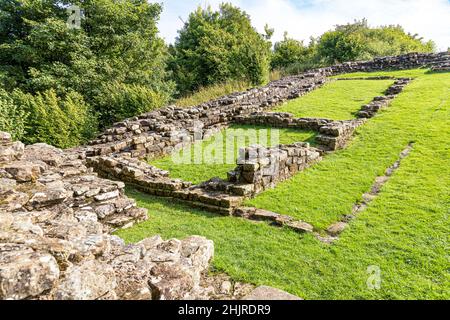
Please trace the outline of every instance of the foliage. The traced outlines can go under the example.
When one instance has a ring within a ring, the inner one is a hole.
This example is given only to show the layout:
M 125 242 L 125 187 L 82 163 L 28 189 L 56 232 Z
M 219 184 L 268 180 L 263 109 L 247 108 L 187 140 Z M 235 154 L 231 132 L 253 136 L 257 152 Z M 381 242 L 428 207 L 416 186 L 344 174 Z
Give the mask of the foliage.
M 221 83 L 197 89 L 195 93 L 190 94 L 177 100 L 175 104 L 180 107 L 186 107 L 195 106 L 208 101 L 236 92 L 241 92 L 246 90 L 252 87 L 252 85 L 245 81 L 230 81 L 225 83 Z
M 51 99 L 54 105 L 58 105 L 50 96 L 57 100 L 65 101 L 76 92 L 82 96 L 72 100 L 78 102 L 84 100 L 80 106 L 75 106 L 82 115 L 85 109 L 100 117 L 100 128 L 106 127 L 121 117 L 134 115 L 141 110 L 161 106 L 168 102 L 175 86 L 168 79 L 169 74 L 166 70 L 167 49 L 163 41 L 159 36 L 156 24 L 162 9 L 160 4 L 151 4 L 144 0 L 128 0 L 124 1 L 104 0 L 65 1 L 53 0 L 0 0 L 0 7 L 0 85 L 8 91 L 17 88 L 28 94 L 35 95 L 36 99 Z M 120 112 L 110 117 L 108 106 L 95 104 L 111 92 L 112 87 L 120 89 L 125 88 L 126 93 L 134 97 L 129 99 L 115 97 L 116 101 L 140 100 L 144 102 L 151 100 L 150 106 L 121 105 Z M 69 28 L 67 24 L 69 13 L 67 9 L 69 4 L 79 5 L 84 11 L 80 29 Z M 44 134 L 43 130 L 58 130 L 47 125 L 40 127 L 39 131 L 29 131 L 40 135 L 39 137 L 61 142 L 61 137 L 56 136 L 50 139 L 50 131 Z M 34 135 L 29 140 L 40 141 Z M 136 98 L 135 95 L 143 93 L 142 97 Z M 53 110 L 49 114 L 59 113 Z
M 399 55 L 411 52 L 434 52 L 435 46 L 432 41 L 426 42 L 417 35 L 413 35 L 406 33 L 402 27 L 394 25 L 375 27 L 370 27 L 366 19 L 343 25 L 337 25 L 334 30 L 326 32 L 321 36 L 317 38 L 311 38 L 307 47 L 302 42 L 289 38 L 286 34 L 284 40 L 276 43 L 274 49 L 271 65 L 273 69 L 281 69 L 284 75 L 297 74 L 312 69 L 343 62 L 361 60 L 370 60 L 376 57 Z
M 170 65 L 177 83 L 179 92 L 183 94 L 194 91 L 199 88 L 233 80 L 248 81 L 254 85 L 262 84 L 268 80 L 270 57 L 270 43 L 267 39 L 272 31 L 266 28 L 266 32 L 270 33 L 265 36 L 258 33 L 251 25 L 250 17 L 244 12 L 230 4 L 221 4 L 219 11 L 213 11 L 210 7 L 204 10 L 199 7 L 195 12 L 191 13 L 171 50 L 172 58 Z
M 19 140 L 23 138 L 25 131 L 25 125 L 26 119 L 28 115 L 24 110 L 19 108 L 15 103 L 11 96 L 4 90 L 0 88 L 0 131 L 5 131 L 11 133 L 13 138 Z
M 106 83 L 103 87 L 102 87 L 98 96 L 96 96 L 95 104 L 100 113 L 100 120 L 104 123 L 111 123 L 156 109 L 160 107 L 168 100 L 168 96 L 163 92 L 158 92 L 151 89 L 149 87 L 135 84 L 130 85 L 118 82 Z
M 336 26 L 335 30 L 324 33 L 318 40 L 317 45 L 317 53 L 320 59 L 329 64 L 340 62 L 359 60 L 368 60 L 379 56 L 398 55 L 411 52 L 432 52 L 434 49 L 434 42 L 425 42 L 416 35 L 407 34 L 401 26 L 396 26 L 392 25 L 373 28 L 369 27 L 366 19 L 349 24 Z
M 19 108 L 27 111 L 29 115 L 27 121 L 26 133 L 23 139 L 24 142 L 32 144 L 32 143 L 43 142 L 63 148 L 75 146 L 83 142 L 92 135 L 95 128 L 95 118 L 90 111 L 88 106 L 84 101 L 81 95 L 72 91 L 67 93 L 63 99 L 59 98 L 53 88 L 34 95 L 15 90 L 13 94 L 15 102 Z
M 310 48 L 304 45 L 302 41 L 299 41 L 288 37 L 286 32 L 282 41 L 275 43 L 271 61 L 271 69 L 281 69 L 296 63 L 303 63 L 312 58 Z

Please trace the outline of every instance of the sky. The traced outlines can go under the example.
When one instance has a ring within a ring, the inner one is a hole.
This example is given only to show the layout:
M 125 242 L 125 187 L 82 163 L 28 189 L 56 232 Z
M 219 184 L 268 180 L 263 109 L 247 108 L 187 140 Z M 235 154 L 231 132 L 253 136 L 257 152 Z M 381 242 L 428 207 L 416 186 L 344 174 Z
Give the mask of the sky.
M 425 39 L 435 41 L 439 50 L 444 51 L 450 47 L 450 0 L 226 0 L 243 9 L 251 16 L 253 26 L 262 33 L 266 23 L 275 30 L 273 41 L 281 40 L 285 31 L 293 38 L 304 41 L 308 43 L 311 36 L 316 37 L 331 29 L 336 25 L 352 22 L 356 19 L 367 18 L 371 26 L 398 24 L 402 25 L 406 31 L 413 34 L 417 33 Z M 224 0 L 161 0 L 149 2 L 163 2 L 163 11 L 159 25 L 161 35 L 169 43 L 173 43 L 177 35 L 177 31 L 183 27 L 183 21 L 187 20 L 189 13 L 193 11 L 200 5 L 204 7 L 211 5 L 215 10 Z

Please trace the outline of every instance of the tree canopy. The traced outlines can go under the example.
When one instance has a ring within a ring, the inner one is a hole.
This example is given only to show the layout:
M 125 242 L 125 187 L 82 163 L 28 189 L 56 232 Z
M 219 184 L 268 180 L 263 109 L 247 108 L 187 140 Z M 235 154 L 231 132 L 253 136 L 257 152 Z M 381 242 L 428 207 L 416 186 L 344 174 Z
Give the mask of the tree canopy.
M 144 0 L 120 1 L 106 0 L 62 1 L 52 0 L 0 0 L 0 84 L 7 92 L 17 88 L 27 94 L 29 99 L 47 97 L 51 97 L 51 101 L 58 100 L 65 101 L 75 94 L 81 108 L 88 107 L 88 114 L 98 116 L 100 126 L 105 127 L 125 116 L 133 115 L 133 109 L 123 113 L 124 108 L 119 99 L 105 99 L 106 94 L 110 92 L 111 88 L 126 87 L 125 93 L 135 97 L 136 92 L 146 94 L 145 105 L 134 106 L 136 112 L 141 112 L 147 108 L 159 107 L 168 101 L 173 92 L 174 85 L 169 79 L 166 70 L 167 48 L 159 36 L 156 24 L 162 9 L 160 4 L 151 4 Z M 66 24 L 70 14 L 68 10 L 69 5 L 78 5 L 82 10 L 81 28 L 72 28 Z M 61 118 L 67 115 L 67 110 L 62 110 Z M 34 134 L 29 128 L 26 137 Z M 151 96 L 154 103 L 147 103 Z M 78 141 L 71 141 L 71 144 L 79 143 L 82 139 Z M 34 104 L 26 103 L 23 108 Z M 55 106 L 64 104 L 55 102 Z M 29 110 L 31 119 L 33 110 Z M 67 144 L 58 142 L 60 146 Z
M 221 4 L 219 11 L 213 11 L 210 6 L 206 9 L 199 8 L 190 15 L 171 50 L 172 55 L 171 68 L 174 73 L 174 78 L 181 93 L 189 92 L 201 87 L 231 80 L 247 80 L 256 85 L 264 83 L 268 78 L 270 59 L 271 43 L 266 39 L 270 36 L 259 34 L 251 25 L 250 17 L 244 12 L 230 4 Z M 267 27 L 266 32 L 272 32 Z
M 374 27 L 369 26 L 366 19 L 349 24 L 336 26 L 335 30 L 324 33 L 318 40 L 317 47 L 317 54 L 325 63 L 330 64 L 340 62 L 359 60 L 368 60 L 380 56 L 398 55 L 410 52 L 432 52 L 435 47 L 433 41 L 425 42 L 416 35 L 407 34 L 402 27 L 393 25 L 388 26 Z
M 0 129 L 12 132 L 13 136 L 28 143 L 47 142 L 62 147 L 70 147 L 87 141 L 99 131 L 117 121 L 163 106 L 179 96 L 196 91 L 201 87 L 226 88 L 225 82 L 257 86 L 268 82 L 270 69 L 280 69 L 287 73 L 294 73 L 339 62 L 369 59 L 379 56 L 403 54 L 409 52 L 429 52 L 434 50 L 433 42 L 425 42 L 419 36 L 406 33 L 401 26 L 370 27 L 365 20 L 338 26 L 317 38 L 312 38 L 308 45 L 287 35 L 272 48 L 271 38 L 274 32 L 267 24 L 261 34 L 252 26 L 249 14 L 228 3 L 221 4 L 218 10 L 198 8 L 190 14 L 173 45 L 167 46 L 158 34 L 157 22 L 163 9 L 161 4 L 140 0 L 0 0 Z

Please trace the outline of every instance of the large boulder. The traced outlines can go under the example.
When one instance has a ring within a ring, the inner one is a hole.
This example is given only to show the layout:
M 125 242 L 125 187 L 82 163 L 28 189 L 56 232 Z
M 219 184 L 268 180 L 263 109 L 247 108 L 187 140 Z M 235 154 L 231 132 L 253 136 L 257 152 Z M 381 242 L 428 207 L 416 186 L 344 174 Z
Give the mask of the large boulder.
M 57 262 L 53 256 L 47 253 L 41 252 L 35 252 L 31 249 L 24 246 L 9 244 L 0 244 L 0 299 L 23 299 L 36 297 L 48 290 L 52 289 L 59 277 L 60 273 Z
M 91 260 L 79 265 L 70 267 L 65 273 L 65 275 L 56 288 L 53 297 L 58 300 L 84 300 L 107 299 L 116 298 L 115 289 L 117 285 L 114 270 L 110 265 L 95 260 Z

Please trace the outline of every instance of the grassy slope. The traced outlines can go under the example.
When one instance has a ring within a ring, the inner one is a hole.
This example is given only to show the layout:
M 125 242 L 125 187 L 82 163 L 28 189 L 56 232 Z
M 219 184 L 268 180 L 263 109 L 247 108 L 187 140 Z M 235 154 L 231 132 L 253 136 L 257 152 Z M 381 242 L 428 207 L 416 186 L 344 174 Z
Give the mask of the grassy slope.
M 191 163 L 176 163 L 170 155 L 166 157 L 152 161 L 151 164 L 159 168 L 170 171 L 171 178 L 178 178 L 195 183 L 203 182 L 215 177 L 226 178 L 228 171 L 233 170 L 236 166 L 236 162 L 239 148 L 249 145 L 248 139 L 244 144 L 239 144 L 235 140 L 234 147 L 233 161 L 226 163 L 220 162 L 217 164 L 211 161 L 211 157 L 204 156 L 202 164 L 195 164 L 194 159 L 194 154 L 195 146 L 188 147 L 191 151 Z M 316 134 L 314 132 L 291 129 L 279 129 L 279 143 L 284 144 L 289 144 L 295 142 L 308 141 L 311 143 Z M 214 143 L 218 139 L 222 137 L 223 145 L 223 159 L 226 160 L 226 142 L 227 136 L 222 133 L 227 131 L 222 132 L 206 140 L 197 142 L 197 145 L 201 145 L 203 151 L 208 146 Z M 256 126 L 234 125 L 229 128 L 234 129 L 251 130 L 256 129 L 258 137 L 263 134 L 262 129 L 267 129 L 266 127 Z M 270 142 L 271 136 L 271 131 L 269 128 L 267 140 Z
M 450 164 L 448 147 L 449 133 L 449 93 L 450 74 L 425 75 L 414 82 L 391 107 L 379 116 L 387 121 L 401 111 L 407 121 L 400 120 L 399 127 L 392 127 L 392 136 L 400 135 L 399 142 L 389 140 L 396 145 L 388 148 L 393 153 L 387 157 L 393 159 L 409 140 L 417 141 L 410 156 L 404 160 L 401 167 L 384 187 L 379 197 L 353 223 L 334 246 L 325 246 L 310 235 L 301 236 L 291 231 L 229 217 L 223 217 L 188 208 L 168 200 L 159 199 L 133 192 L 129 194 L 139 200 L 139 205 L 149 208 L 150 220 L 131 229 L 118 232 L 128 241 L 136 241 L 156 233 L 164 236 L 181 238 L 193 234 L 203 235 L 215 241 L 216 252 L 214 262 L 216 268 L 229 274 L 235 279 L 278 287 L 308 299 L 450 299 L 450 279 L 448 271 L 448 243 L 449 225 L 448 221 Z M 368 277 L 366 270 L 371 264 L 381 267 L 381 290 L 369 290 L 366 284 Z M 320 184 L 314 189 L 325 196 L 337 192 L 338 188 L 322 191 Z M 386 155 L 379 159 L 383 162 Z M 369 162 L 366 169 L 373 164 Z
M 383 93 L 393 82 L 392 80 L 348 80 L 346 81 L 338 81 L 327 83 L 323 88 L 314 91 L 299 99 L 292 100 L 277 108 L 276 111 L 293 113 L 296 117 L 313 117 L 326 118 L 336 120 L 346 120 L 355 118 L 355 113 L 361 110 L 361 106 L 370 102 L 376 96 L 382 95 Z
M 250 83 L 243 81 L 229 81 L 231 82 L 220 84 L 214 85 L 207 87 L 201 88 L 194 93 L 185 97 L 179 99 L 174 103 L 180 107 L 189 107 L 197 105 L 236 92 L 241 92 L 246 90 L 252 87 Z
M 399 154 L 410 141 L 416 140 L 416 136 L 424 130 L 423 125 L 432 110 L 422 110 L 417 114 L 417 105 L 411 103 L 413 95 L 420 98 L 422 87 L 431 80 L 431 76 L 424 76 L 411 84 L 405 89 L 405 93 L 396 99 L 391 106 L 358 130 L 357 135 L 348 148 L 328 156 L 323 161 L 312 168 L 301 173 L 271 190 L 265 192 L 254 199 L 247 201 L 248 205 L 257 207 L 293 216 L 313 224 L 319 228 L 325 228 L 337 220 L 343 215 L 350 213 L 354 203 L 360 201 L 363 194 L 369 190 L 376 177 L 383 174 L 387 167 L 393 164 L 397 159 Z

